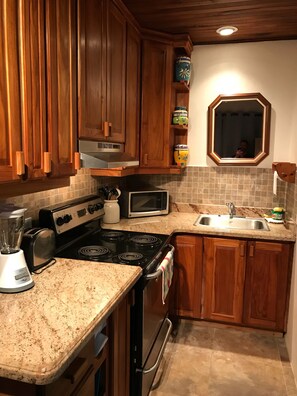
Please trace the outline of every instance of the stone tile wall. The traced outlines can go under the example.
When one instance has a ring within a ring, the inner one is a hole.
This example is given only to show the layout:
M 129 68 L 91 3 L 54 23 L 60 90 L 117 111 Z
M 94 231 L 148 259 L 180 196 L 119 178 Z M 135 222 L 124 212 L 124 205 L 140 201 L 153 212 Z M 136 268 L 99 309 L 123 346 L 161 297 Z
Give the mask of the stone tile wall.
M 170 191 L 171 202 L 178 202 L 200 204 L 225 205 L 226 202 L 231 201 L 237 206 L 249 206 L 265 208 L 271 208 L 278 205 L 285 206 L 286 202 L 286 195 L 287 183 L 278 180 L 277 196 L 273 196 L 273 174 L 272 169 L 233 167 L 188 167 L 182 175 L 152 175 L 138 177 L 142 181 Z

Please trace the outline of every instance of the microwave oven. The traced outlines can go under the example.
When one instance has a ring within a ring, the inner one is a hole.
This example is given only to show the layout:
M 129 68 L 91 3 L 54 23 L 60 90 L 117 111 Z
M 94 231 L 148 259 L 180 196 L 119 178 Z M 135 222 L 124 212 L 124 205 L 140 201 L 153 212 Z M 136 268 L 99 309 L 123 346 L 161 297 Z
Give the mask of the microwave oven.
M 121 216 L 128 218 L 133 218 L 149 216 L 164 215 L 169 213 L 169 192 L 166 190 L 155 188 L 150 188 L 145 187 L 141 188 L 123 190 L 120 197 L 119 202 L 121 210 Z

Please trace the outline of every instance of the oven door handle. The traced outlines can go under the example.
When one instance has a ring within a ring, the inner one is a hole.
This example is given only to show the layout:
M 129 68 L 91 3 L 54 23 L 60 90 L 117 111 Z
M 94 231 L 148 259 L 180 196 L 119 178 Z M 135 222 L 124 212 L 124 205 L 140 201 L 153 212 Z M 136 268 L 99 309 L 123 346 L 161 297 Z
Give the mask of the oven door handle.
M 145 281 L 146 280 L 150 280 L 158 278 L 162 273 L 163 271 L 160 269 L 158 269 L 158 270 L 150 274 L 144 276 Z M 165 248 L 170 247 L 170 249 L 166 255 L 165 257 L 166 257 L 170 254 L 172 256 L 175 249 L 171 244 L 169 244 L 165 246 L 167 247 Z
M 164 320 L 168 323 L 168 327 L 169 326 L 165 337 L 161 347 L 160 351 L 154 364 L 154 365 L 147 369 L 142 371 L 143 374 L 148 374 L 153 371 L 158 367 L 160 362 L 169 337 L 172 329 L 172 321 L 171 323 L 170 319 L 167 318 Z

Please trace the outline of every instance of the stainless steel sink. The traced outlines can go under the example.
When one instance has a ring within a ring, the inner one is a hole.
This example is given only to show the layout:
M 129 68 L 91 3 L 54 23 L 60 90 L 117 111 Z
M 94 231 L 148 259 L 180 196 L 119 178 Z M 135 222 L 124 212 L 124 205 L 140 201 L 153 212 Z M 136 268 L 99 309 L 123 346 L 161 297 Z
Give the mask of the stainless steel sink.
M 212 227 L 224 229 L 252 230 L 259 230 L 268 231 L 270 230 L 265 219 L 260 218 L 238 217 L 234 216 L 232 219 L 229 215 L 217 215 L 203 214 L 199 215 L 194 224 L 195 225 L 199 225 Z

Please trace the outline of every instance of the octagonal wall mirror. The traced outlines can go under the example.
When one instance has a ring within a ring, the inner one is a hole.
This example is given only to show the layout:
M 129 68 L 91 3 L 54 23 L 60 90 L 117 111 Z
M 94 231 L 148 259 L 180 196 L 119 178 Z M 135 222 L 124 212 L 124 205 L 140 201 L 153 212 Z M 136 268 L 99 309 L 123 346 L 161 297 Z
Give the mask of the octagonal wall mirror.
M 220 95 L 212 102 L 208 108 L 208 136 L 207 155 L 218 165 L 240 165 L 251 166 L 258 165 L 269 153 L 270 123 L 271 105 L 264 96 L 259 93 L 241 93 L 243 94 Z

